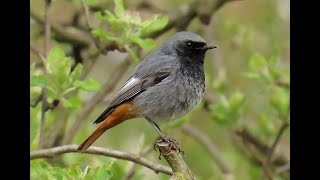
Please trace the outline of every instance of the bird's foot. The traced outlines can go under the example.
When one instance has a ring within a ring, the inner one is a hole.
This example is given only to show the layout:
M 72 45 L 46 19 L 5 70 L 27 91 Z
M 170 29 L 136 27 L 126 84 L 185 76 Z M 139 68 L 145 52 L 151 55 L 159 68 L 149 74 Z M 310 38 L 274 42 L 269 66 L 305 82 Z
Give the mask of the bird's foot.
M 160 137 L 160 139 L 156 141 L 155 145 L 154 143 L 154 148 L 157 152 L 159 150 L 160 153 L 159 158 L 161 161 L 161 156 L 165 155 L 169 155 L 169 154 L 173 153 L 173 151 L 177 152 L 179 155 L 181 152 L 183 156 L 184 155 L 184 151 L 182 150 L 181 149 L 178 142 L 174 139 L 169 137 Z M 167 150 L 165 151 L 161 150 L 162 148 L 160 147 L 166 147 L 164 146 L 168 146 Z

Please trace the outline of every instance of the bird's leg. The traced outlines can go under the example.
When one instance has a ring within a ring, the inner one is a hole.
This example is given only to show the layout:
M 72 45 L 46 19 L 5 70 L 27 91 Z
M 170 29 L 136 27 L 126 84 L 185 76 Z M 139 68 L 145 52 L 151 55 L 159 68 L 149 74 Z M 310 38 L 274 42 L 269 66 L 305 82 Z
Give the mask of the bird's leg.
M 170 144 L 169 145 L 170 149 L 177 151 L 180 153 L 181 151 L 183 154 L 183 150 L 182 152 L 179 146 L 179 144 L 175 139 L 165 136 L 165 135 L 161 130 L 157 124 L 148 117 L 145 117 L 148 121 L 156 130 L 160 136 L 160 139 L 156 141 L 156 143 L 154 145 L 154 149 L 157 150 L 157 144 L 164 143 Z M 160 156 L 161 156 L 160 154 L 159 158 L 160 160 Z

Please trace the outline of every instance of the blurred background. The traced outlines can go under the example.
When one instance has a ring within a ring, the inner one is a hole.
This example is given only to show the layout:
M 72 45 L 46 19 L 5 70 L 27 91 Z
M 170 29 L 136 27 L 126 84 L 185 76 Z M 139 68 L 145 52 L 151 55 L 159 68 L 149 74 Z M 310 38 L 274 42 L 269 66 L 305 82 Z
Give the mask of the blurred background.
M 153 1 L 149 0 L 67 0 L 53 1 L 46 6 L 44 0 L 30 0 L 30 152 L 67 144 L 79 144 L 88 137 L 97 126 L 93 122 L 107 106 L 117 91 L 129 77 L 140 60 L 157 48 L 176 32 L 185 30 L 195 32 L 204 38 L 209 45 L 214 45 L 219 48 L 207 52 L 205 62 L 206 84 L 205 97 L 199 106 L 180 120 L 160 125 L 165 133 L 179 142 L 186 155 L 184 159 L 197 178 L 202 180 L 239 179 L 290 179 L 290 19 L 290 0 L 200 0 L 196 1 L 174 0 Z M 170 179 L 168 175 L 161 173 L 157 174 L 145 167 L 128 161 L 95 155 L 73 153 L 60 155 L 53 158 L 31 160 L 30 167 L 31 179 Z M 164 159 L 158 160 L 159 153 L 151 149 L 158 135 L 145 119 L 136 119 L 122 124 L 109 130 L 92 145 L 133 153 L 142 153 L 144 157 L 154 162 L 167 165 Z M 45 25 L 49 22 L 51 29 L 47 35 Z M 44 96 L 47 103 L 42 104 Z

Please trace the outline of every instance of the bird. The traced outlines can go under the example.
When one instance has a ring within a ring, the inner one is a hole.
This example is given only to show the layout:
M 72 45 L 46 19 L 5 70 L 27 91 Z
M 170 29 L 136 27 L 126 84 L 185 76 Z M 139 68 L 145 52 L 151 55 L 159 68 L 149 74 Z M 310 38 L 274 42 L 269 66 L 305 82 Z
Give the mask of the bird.
M 86 150 L 106 131 L 128 120 L 140 118 L 146 119 L 155 129 L 159 134 L 161 140 L 171 143 L 174 142 L 171 138 L 167 137 L 158 126 L 157 122 L 166 122 L 178 119 L 182 117 L 192 109 L 198 105 L 204 95 L 205 87 L 204 62 L 206 51 L 217 47 L 215 46 L 208 46 L 206 42 L 202 37 L 195 33 L 186 31 L 182 31 L 176 33 L 170 38 L 160 47 L 151 53 L 139 63 L 132 74 L 117 93 L 109 105 L 94 122 L 94 124 L 100 124 L 96 129 L 76 150 L 82 152 Z

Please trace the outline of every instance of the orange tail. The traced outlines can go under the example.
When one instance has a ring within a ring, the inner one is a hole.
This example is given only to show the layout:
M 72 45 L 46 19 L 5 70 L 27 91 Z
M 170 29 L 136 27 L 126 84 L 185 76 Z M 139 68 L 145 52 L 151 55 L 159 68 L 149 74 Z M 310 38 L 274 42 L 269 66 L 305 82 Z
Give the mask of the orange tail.
M 78 150 L 81 152 L 82 152 L 89 148 L 105 131 L 121 123 L 126 120 L 131 119 L 129 118 L 134 118 L 135 116 L 131 114 L 132 104 L 127 102 L 122 104 L 117 107 L 103 120 L 101 125 L 76 149 Z

